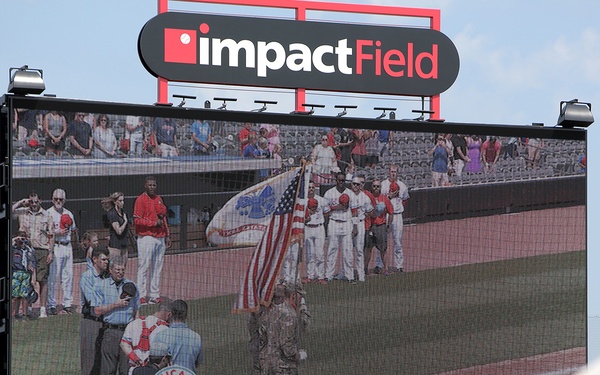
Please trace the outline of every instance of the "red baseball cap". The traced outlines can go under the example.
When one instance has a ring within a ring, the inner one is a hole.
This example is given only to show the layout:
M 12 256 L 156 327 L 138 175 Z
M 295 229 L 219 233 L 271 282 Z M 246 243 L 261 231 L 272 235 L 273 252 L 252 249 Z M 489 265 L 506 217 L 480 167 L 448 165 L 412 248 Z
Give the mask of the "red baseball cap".
M 68 214 L 64 214 L 61 216 L 60 223 L 60 228 L 63 229 L 69 228 L 73 225 L 73 221 L 69 215 Z
M 392 182 L 391 182 L 389 190 L 390 192 L 391 193 L 399 191 L 399 186 L 396 181 Z
M 308 201 L 308 208 L 313 209 L 314 209 L 318 208 L 318 201 L 314 198 L 310 198 Z

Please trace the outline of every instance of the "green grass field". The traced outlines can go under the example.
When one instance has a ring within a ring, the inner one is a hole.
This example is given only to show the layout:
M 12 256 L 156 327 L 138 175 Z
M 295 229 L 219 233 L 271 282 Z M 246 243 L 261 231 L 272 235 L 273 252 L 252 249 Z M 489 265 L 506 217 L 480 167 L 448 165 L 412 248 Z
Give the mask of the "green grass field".
M 304 374 L 429 374 L 557 351 L 569 348 L 586 346 L 586 253 L 582 251 L 392 275 L 368 277 L 367 282 L 354 285 L 337 281 L 326 286 L 307 284 L 306 290 L 313 321 L 301 344 L 308 352 L 309 357 L 299 371 Z M 79 367 L 79 331 L 80 315 L 13 323 L 11 364 L 14 374 L 77 374 Z M 247 350 L 246 314 L 231 314 L 234 295 L 190 301 L 189 326 L 202 335 L 204 348 L 204 364 L 198 369 L 198 374 L 249 374 L 250 360 Z M 148 314 L 152 308 L 146 305 L 141 312 Z

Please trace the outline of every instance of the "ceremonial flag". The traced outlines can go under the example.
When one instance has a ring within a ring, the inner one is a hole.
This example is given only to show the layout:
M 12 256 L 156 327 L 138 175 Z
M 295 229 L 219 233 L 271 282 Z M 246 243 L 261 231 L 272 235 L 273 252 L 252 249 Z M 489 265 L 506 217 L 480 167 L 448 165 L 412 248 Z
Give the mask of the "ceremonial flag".
M 267 229 L 255 249 L 248 267 L 246 271 L 234 309 L 244 311 L 254 311 L 262 304 L 266 305 L 270 304 L 277 281 L 278 276 L 288 247 L 303 238 L 307 181 L 308 175 L 303 167 L 295 176 L 285 191 L 272 216 Z
M 300 170 L 300 166 L 291 170 L 252 186 L 239 193 L 232 198 L 216 213 L 206 229 L 207 241 L 213 245 L 230 246 L 256 246 L 262 237 L 269 224 L 270 219 L 286 189 Z

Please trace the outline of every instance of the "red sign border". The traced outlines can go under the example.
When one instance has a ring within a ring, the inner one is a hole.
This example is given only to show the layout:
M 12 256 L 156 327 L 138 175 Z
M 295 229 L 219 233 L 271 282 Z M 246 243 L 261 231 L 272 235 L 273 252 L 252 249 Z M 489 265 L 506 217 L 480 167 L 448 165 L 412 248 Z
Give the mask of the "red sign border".
M 276 4 L 271 0 L 178 0 L 190 2 L 259 7 L 294 9 L 296 14 L 296 20 L 302 21 L 306 21 L 306 14 L 307 10 L 328 11 L 343 13 L 352 13 L 386 15 L 422 18 L 428 18 L 430 23 L 430 28 L 437 31 L 441 31 L 441 14 L 440 9 L 414 8 L 358 4 L 304 1 L 298 0 L 279 0 Z M 168 80 L 159 77 L 157 87 L 158 91 L 157 98 L 158 103 L 168 103 Z M 435 112 L 431 115 L 431 119 L 440 119 L 440 94 L 431 96 L 429 110 Z M 301 105 L 305 102 L 306 94 L 304 88 L 296 88 L 295 103 L 296 110 L 302 111 L 306 109 Z M 157 0 L 158 8 L 158 14 L 167 12 L 168 8 L 169 0 Z

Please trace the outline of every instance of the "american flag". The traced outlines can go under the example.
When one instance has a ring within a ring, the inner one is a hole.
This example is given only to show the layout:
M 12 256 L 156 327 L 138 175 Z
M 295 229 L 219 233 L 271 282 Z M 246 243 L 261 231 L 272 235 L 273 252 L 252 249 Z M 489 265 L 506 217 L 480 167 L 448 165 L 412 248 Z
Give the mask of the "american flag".
M 269 225 L 262 238 L 256 247 L 245 275 L 234 309 L 240 311 L 255 311 L 262 304 L 266 305 L 270 304 L 286 252 L 289 246 L 302 240 L 304 233 L 305 199 L 309 173 L 305 173 L 305 168 L 301 168 L 293 179 L 285 191 L 276 209 L 271 218 Z

